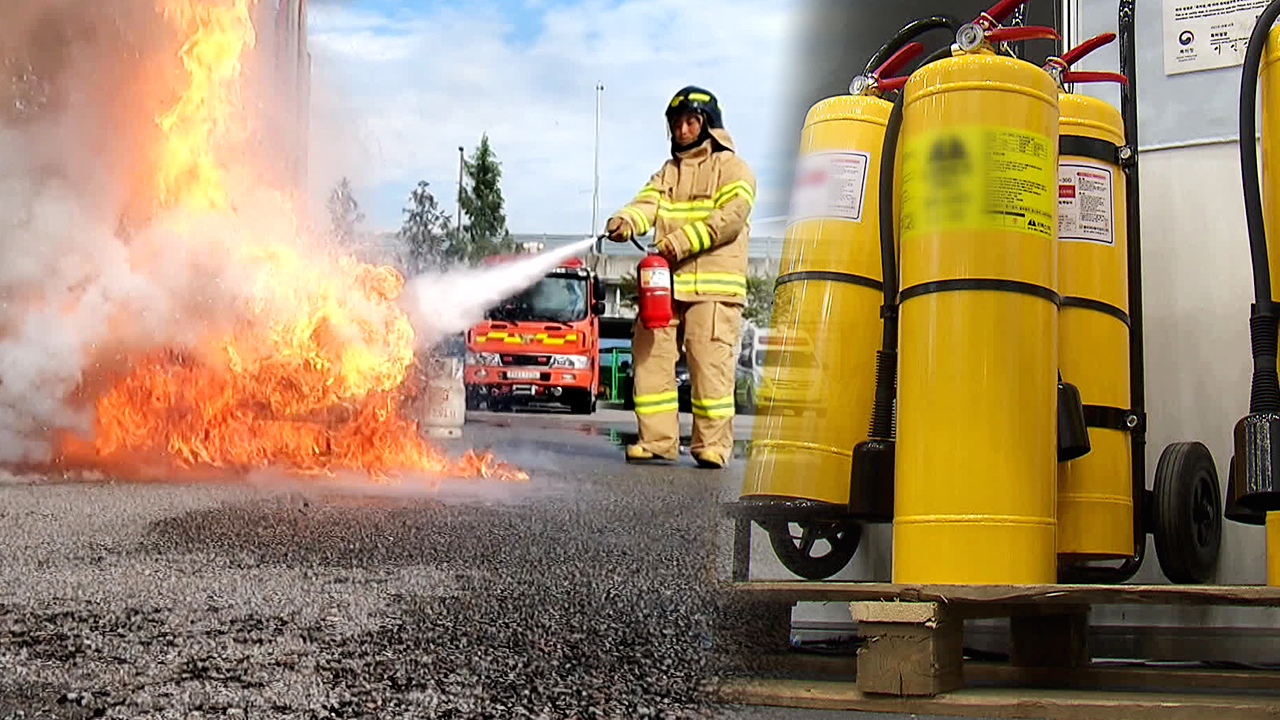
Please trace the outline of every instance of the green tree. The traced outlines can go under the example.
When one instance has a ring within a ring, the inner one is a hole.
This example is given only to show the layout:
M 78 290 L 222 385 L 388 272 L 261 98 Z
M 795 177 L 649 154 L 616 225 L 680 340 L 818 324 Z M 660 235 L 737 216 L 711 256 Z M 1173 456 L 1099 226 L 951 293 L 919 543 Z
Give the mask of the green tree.
M 409 272 L 416 274 L 432 269 L 440 269 L 457 260 L 458 250 L 455 231 L 450 226 L 448 215 L 442 212 L 426 181 L 420 181 L 410 195 L 410 206 L 402 209 L 406 216 L 398 235 L 406 250 L 406 264 Z
M 620 304 L 624 307 L 632 309 L 637 309 L 638 297 L 638 281 L 635 273 L 627 273 L 619 278 L 620 298 Z
M 473 262 L 493 254 L 514 252 L 517 247 L 506 226 L 503 195 L 501 189 L 501 167 L 487 137 L 484 133 L 478 146 L 469 159 L 464 162 L 464 173 L 467 180 L 460 192 L 460 203 L 467 222 L 459 234 L 461 259 Z
M 751 273 L 747 277 L 747 304 L 743 312 L 744 319 L 759 327 L 767 327 L 770 323 L 774 296 L 774 290 L 776 275 Z
M 353 244 L 357 226 L 364 221 L 366 216 L 361 212 L 359 204 L 354 197 L 348 177 L 343 177 L 331 192 L 326 204 L 330 217 L 330 230 L 332 237 L 340 247 L 348 248 Z

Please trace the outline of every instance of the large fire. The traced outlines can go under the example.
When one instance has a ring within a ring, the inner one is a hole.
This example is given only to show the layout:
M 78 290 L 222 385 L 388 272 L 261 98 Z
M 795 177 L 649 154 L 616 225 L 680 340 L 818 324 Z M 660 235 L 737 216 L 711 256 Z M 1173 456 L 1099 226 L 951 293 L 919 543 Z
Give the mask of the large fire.
M 271 236 L 226 243 L 254 290 L 249 308 L 235 308 L 236 326 L 186 350 L 163 348 L 132 358 L 131 369 L 98 397 L 92 446 L 65 441 L 62 455 L 69 464 L 88 461 L 104 464 L 164 458 L 180 466 L 237 469 L 276 467 L 306 474 L 356 470 L 381 479 L 400 471 L 524 480 L 529 476 L 486 455 L 470 451 L 457 460 L 449 460 L 424 441 L 406 409 L 415 376 L 414 331 L 395 303 L 405 281 L 397 271 L 332 254 L 315 254 L 290 238 Z M 161 12 L 185 40 L 180 52 L 183 80 L 176 103 L 155 119 L 163 143 L 156 154 L 154 222 L 178 223 L 172 210 L 233 214 L 220 149 L 244 136 L 247 126 L 239 98 L 242 54 L 256 43 L 250 8 L 257 0 L 161 0 Z M 278 199 L 280 214 L 292 217 L 286 197 L 264 187 L 259 192 Z M 192 227 L 172 227 L 177 236 Z

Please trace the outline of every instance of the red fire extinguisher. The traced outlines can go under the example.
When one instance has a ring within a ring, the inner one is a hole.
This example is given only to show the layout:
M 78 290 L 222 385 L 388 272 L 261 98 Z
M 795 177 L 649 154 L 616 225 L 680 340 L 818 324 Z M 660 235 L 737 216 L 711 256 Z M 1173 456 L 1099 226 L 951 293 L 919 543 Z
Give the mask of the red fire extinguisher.
M 673 318 L 671 268 L 666 259 L 652 249 L 647 250 L 632 237 L 632 242 L 647 255 L 637 265 L 639 316 L 646 330 L 667 327 Z

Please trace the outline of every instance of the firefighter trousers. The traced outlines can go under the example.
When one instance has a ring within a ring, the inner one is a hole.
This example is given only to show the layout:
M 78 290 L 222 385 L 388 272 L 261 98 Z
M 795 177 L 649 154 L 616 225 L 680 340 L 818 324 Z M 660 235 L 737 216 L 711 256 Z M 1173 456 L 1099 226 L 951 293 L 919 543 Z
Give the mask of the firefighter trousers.
M 649 330 L 637 319 L 633 329 L 634 399 L 641 448 L 660 456 L 674 458 L 679 455 L 678 392 L 675 374 L 675 366 L 683 345 L 690 375 L 693 422 L 691 452 L 713 451 L 726 461 L 730 458 L 733 446 L 733 431 L 736 347 L 740 331 L 742 309 L 740 305 L 711 301 L 689 303 L 673 302 L 673 321 L 668 327 Z

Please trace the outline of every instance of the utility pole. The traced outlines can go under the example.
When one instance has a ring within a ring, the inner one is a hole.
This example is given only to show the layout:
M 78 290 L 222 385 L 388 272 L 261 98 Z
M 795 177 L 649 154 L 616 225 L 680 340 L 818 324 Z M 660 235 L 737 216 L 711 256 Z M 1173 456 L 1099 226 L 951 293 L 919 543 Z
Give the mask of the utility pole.
M 598 237 L 599 191 L 599 163 L 600 141 L 601 99 L 601 94 L 605 88 L 603 84 L 598 81 L 596 88 L 595 150 L 593 197 L 593 206 L 591 231 L 592 237 Z M 595 253 L 601 253 L 601 241 L 597 239 Z
M 459 156 L 459 174 L 457 200 L 458 204 L 456 218 L 456 227 L 459 233 L 461 230 L 462 199 L 463 185 L 464 161 L 464 146 L 458 146 Z

